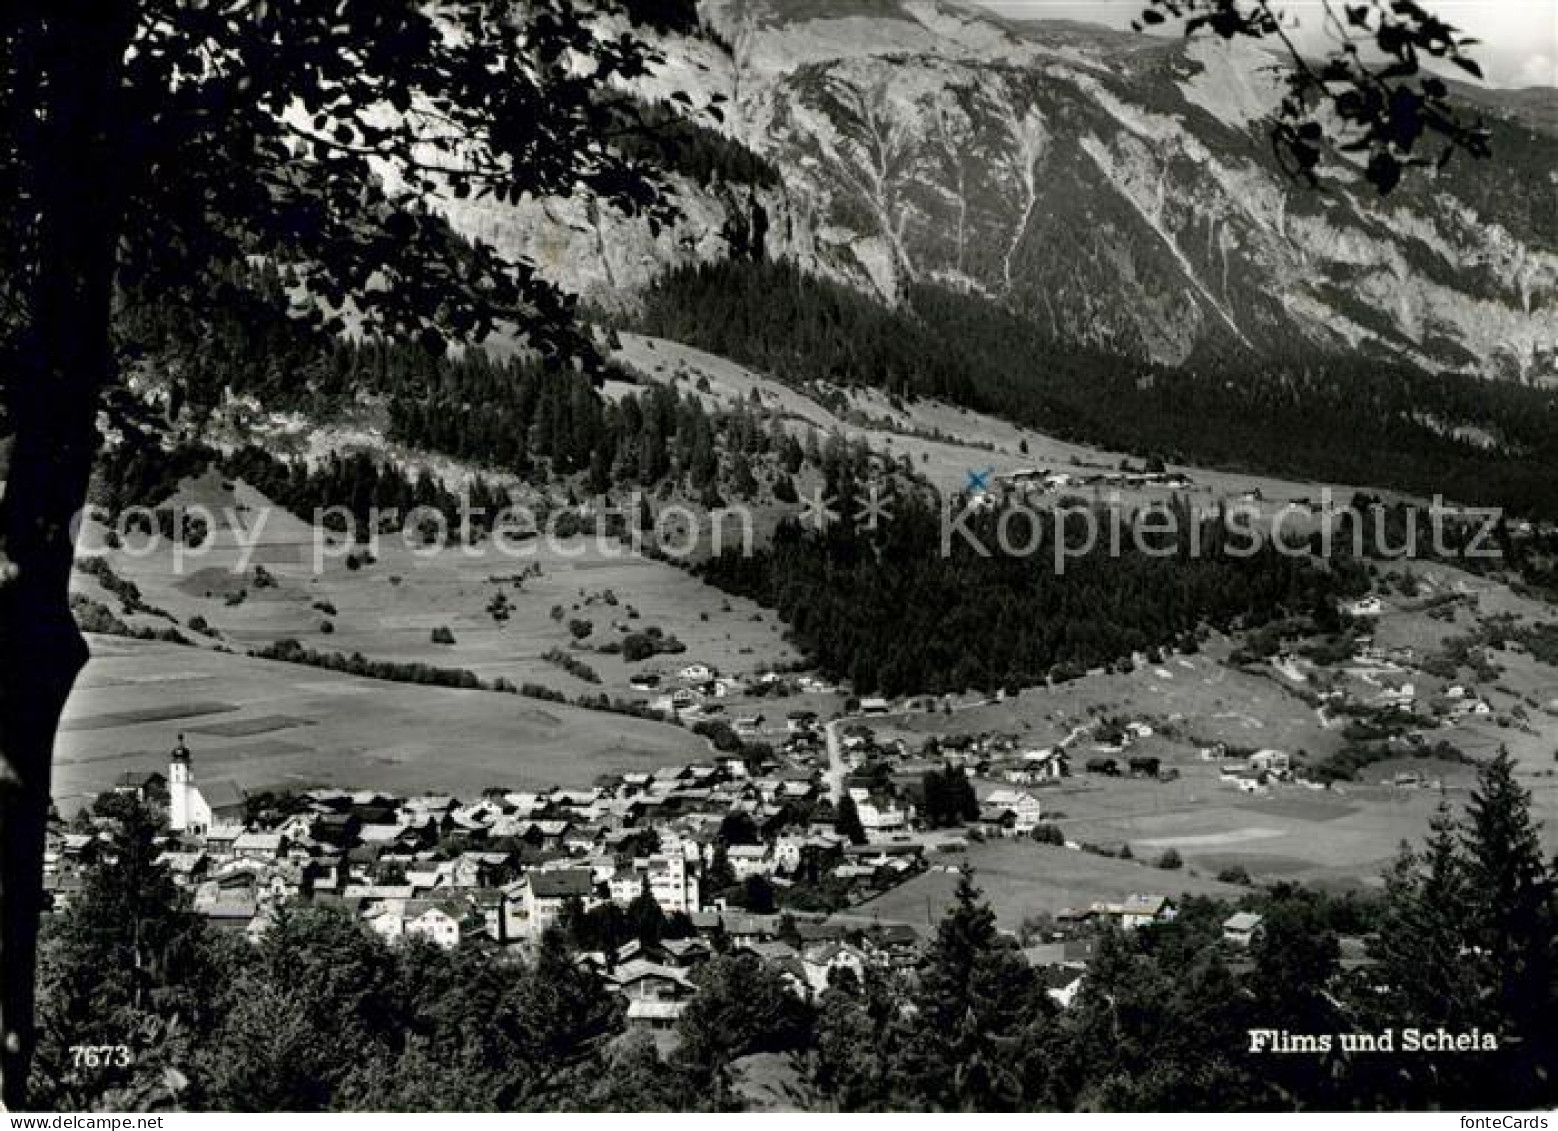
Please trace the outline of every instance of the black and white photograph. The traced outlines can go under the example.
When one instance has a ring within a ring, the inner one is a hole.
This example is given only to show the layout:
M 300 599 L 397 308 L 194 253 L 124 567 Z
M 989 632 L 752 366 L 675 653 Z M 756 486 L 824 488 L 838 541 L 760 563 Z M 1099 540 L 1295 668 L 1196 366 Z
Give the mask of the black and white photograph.
M 195 1113 L 752 1114 L 858 1120 L 874 1113 L 1442 1113 L 1445 1127 L 1543 1128 L 1558 1105 L 1558 0 L 9 0 L 0 7 L 0 1125 L 154 1131 Z

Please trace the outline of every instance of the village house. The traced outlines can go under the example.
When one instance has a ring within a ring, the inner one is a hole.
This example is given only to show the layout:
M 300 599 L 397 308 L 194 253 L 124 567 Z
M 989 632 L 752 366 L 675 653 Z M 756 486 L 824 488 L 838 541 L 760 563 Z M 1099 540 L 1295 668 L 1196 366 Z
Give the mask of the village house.
M 1417 698 L 1414 684 L 1410 682 L 1402 682 L 1396 686 L 1385 686 L 1373 697 L 1372 704 L 1383 710 L 1394 710 L 1409 712 L 1415 707 Z
M 405 935 L 406 921 L 403 902 L 377 902 L 365 907 L 361 914 L 361 919 L 368 929 L 391 945 L 401 942 Z
M 644 959 L 635 959 L 617 967 L 608 980 L 609 988 L 627 1001 L 627 1022 L 629 1027 L 649 1030 L 673 1028 L 697 990 L 684 969 L 657 963 Z
M 1253 772 L 1264 774 L 1279 780 L 1288 780 L 1292 775 L 1292 766 L 1291 757 L 1287 752 L 1273 749 L 1263 749 L 1250 756 L 1246 767 Z
M 1253 912 L 1241 911 L 1229 917 L 1222 924 L 1222 938 L 1233 945 L 1243 948 L 1250 945 L 1263 922 L 1262 916 Z
M 1020 790 L 1001 789 L 994 791 L 985 799 L 981 809 L 981 822 L 987 809 L 1011 814 L 1012 819 L 1011 828 L 1015 836 L 1027 836 L 1041 823 L 1042 809 L 1040 801 L 1031 794 Z
M 827 941 L 817 946 L 804 949 L 801 956 L 802 970 L 809 988 L 814 995 L 819 995 L 827 989 L 836 973 L 848 971 L 860 985 L 864 982 L 866 968 L 869 962 L 867 955 L 859 948 L 842 941 Z
M 635 859 L 629 867 L 617 870 L 608 882 L 612 902 L 626 908 L 646 890 L 666 914 L 687 913 L 701 907 L 698 876 L 688 868 L 686 857 L 679 851 Z
M 445 949 L 452 949 L 458 946 L 461 940 L 464 909 L 452 902 L 419 907 L 415 904 L 408 905 L 404 914 L 405 921 L 404 932 L 407 937 L 423 939 Z
M 1378 618 L 1384 613 L 1384 602 L 1377 596 L 1372 595 L 1344 605 L 1344 610 L 1348 616 L 1356 618 Z
M 818 719 L 817 712 L 808 710 L 796 710 L 788 713 L 786 717 L 786 728 L 792 734 L 809 734 L 815 729 Z
M 594 876 L 588 869 L 564 868 L 529 872 L 513 886 L 521 915 L 517 925 L 510 919 L 509 937 L 525 937 L 538 941 L 546 930 L 558 923 L 564 904 L 570 899 L 579 899 L 586 910 L 598 904 Z M 510 889 L 504 889 L 507 896 Z
M 239 857 L 261 860 L 274 860 L 284 854 L 287 840 L 278 833 L 246 831 L 237 837 L 233 844 L 233 853 Z
M 848 791 L 855 804 L 860 821 L 868 841 L 874 842 L 889 840 L 908 831 L 910 813 L 892 800 L 877 801 L 869 789 L 854 787 Z
M 167 791 L 167 779 L 162 773 L 155 771 L 124 771 L 116 780 L 114 788 L 115 793 L 131 795 L 143 803 L 166 800 Z
M 691 969 L 713 958 L 713 951 L 709 944 L 701 938 L 692 938 L 663 940 L 659 945 L 663 963 L 681 969 Z
M 775 862 L 766 845 L 731 845 L 727 850 L 727 859 L 734 875 L 738 882 L 754 876 L 767 876 L 772 874 Z

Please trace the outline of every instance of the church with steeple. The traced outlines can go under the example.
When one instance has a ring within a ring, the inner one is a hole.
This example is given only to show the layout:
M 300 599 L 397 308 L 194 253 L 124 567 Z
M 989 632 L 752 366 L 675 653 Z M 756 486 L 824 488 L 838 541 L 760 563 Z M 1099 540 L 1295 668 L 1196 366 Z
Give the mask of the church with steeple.
M 169 821 L 171 830 L 199 837 L 207 836 L 216 825 L 242 824 L 244 816 L 245 794 L 231 781 L 215 782 L 203 787 L 194 781 L 191 753 L 181 733 L 171 754 L 168 777 Z

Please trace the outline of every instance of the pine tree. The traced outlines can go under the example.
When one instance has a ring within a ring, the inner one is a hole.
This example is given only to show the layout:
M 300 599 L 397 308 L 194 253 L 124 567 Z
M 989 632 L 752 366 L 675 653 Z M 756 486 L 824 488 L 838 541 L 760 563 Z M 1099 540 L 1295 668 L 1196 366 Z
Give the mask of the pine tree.
M 1386 893 L 1379 928 L 1371 950 L 1381 959 L 1383 980 L 1390 989 L 1390 1008 L 1399 1016 L 1427 1024 L 1469 1029 L 1475 1022 L 1485 964 L 1471 946 L 1474 913 L 1467 867 L 1462 855 L 1459 826 L 1443 801 L 1431 822 L 1430 838 L 1420 854 L 1405 846 L 1386 878 Z
M 627 920 L 628 928 L 643 946 L 651 946 L 658 944 L 664 936 L 666 925 L 666 918 L 663 910 L 651 893 L 647 874 L 643 879 L 640 892 L 627 908 Z
M 712 895 L 722 892 L 733 886 L 736 881 L 734 871 L 729 861 L 727 847 L 722 840 L 715 843 L 710 862 L 703 878 L 703 890 Z
M 1542 855 L 1538 828 L 1530 813 L 1530 793 L 1518 784 L 1513 760 L 1504 748 L 1482 768 L 1468 810 L 1465 833 L 1468 886 L 1472 895 L 1472 938 L 1488 957 L 1493 980 L 1488 992 L 1497 1015 L 1507 1034 L 1520 1043 L 1513 1053 L 1510 1087 L 1555 1094 L 1551 1066 L 1558 1061 L 1558 1005 L 1553 984 L 1555 935 L 1554 875 Z
M 83 1110 L 107 1089 L 125 1089 L 126 1100 L 155 1086 L 165 1068 L 188 1067 L 187 1052 L 169 1039 L 203 1017 L 221 979 L 227 974 L 213 966 L 203 920 L 193 913 L 165 867 L 156 862 L 162 850 L 154 841 L 160 830 L 152 814 L 136 801 L 116 801 L 113 812 L 117 827 L 99 862 L 87 870 L 81 892 L 50 924 L 44 938 L 39 974 L 40 1040 L 34 1076 L 37 1104 Z M 132 1051 L 128 1063 L 89 1068 L 70 1055 L 72 1045 L 124 1045 Z
M 840 800 L 836 811 L 834 829 L 839 835 L 845 837 L 853 844 L 860 845 L 866 843 L 865 831 L 858 812 L 858 808 L 853 798 L 846 793 Z
M 911 1058 L 931 1102 L 950 1109 L 979 1111 L 1012 1110 L 1022 1101 L 1015 1053 L 1020 1038 L 1040 1009 L 1038 982 L 1024 957 L 1000 938 L 994 913 L 967 872 L 959 880 L 953 907 L 943 919 L 921 965 L 913 999 L 918 1011 Z

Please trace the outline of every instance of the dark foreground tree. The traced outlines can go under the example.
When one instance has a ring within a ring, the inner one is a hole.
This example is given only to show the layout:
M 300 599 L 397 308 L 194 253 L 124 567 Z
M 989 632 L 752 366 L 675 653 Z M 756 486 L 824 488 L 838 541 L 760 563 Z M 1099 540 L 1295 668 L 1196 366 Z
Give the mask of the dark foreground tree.
M 1019 1050 L 1022 1033 L 1046 1014 L 1047 1004 L 1033 971 L 1022 954 L 998 935 L 996 916 L 969 874 L 962 874 L 955 892 L 955 903 L 942 920 L 921 964 L 914 1002 L 918 1021 L 905 1044 L 921 1101 L 938 1109 L 975 1111 L 1016 1110 L 1023 1105 Z
M 1486 975 L 1485 997 L 1494 1023 L 1503 1034 L 1498 1083 L 1511 1102 L 1522 1105 L 1549 1102 L 1553 1091 L 1553 1065 L 1558 1062 L 1558 884 L 1551 863 L 1543 857 L 1538 823 L 1530 815 L 1531 794 L 1516 780 L 1516 763 L 1502 747 L 1495 758 L 1481 768 L 1465 821 L 1465 873 L 1472 896 L 1471 953 L 1486 956 L 1485 963 L 1474 967 Z
M 675 1055 L 677 1066 L 702 1088 L 722 1097 L 727 1092 L 729 1067 L 737 1059 L 760 1052 L 785 1053 L 809 1047 L 814 1016 L 811 1008 L 775 968 L 749 952 L 717 957 L 701 969 L 695 978 L 699 989 L 677 1025 L 680 1042 Z
M 220 967 L 203 919 L 190 910 L 187 898 L 157 859 L 164 850 L 154 842 L 158 826 L 151 813 L 133 799 L 120 797 L 112 807 L 117 824 L 99 862 L 85 873 L 82 890 L 54 920 L 39 965 L 41 1043 L 35 1063 L 36 1102 L 56 1110 L 90 1110 L 102 1104 L 123 1109 L 145 1109 L 178 1098 L 171 1089 L 180 1077 L 169 1071 L 186 1062 L 195 1043 L 193 1035 L 211 1020 L 211 1004 L 229 973 Z M 82 1046 L 123 1046 L 128 1053 L 91 1065 L 72 1053 Z
M 500 327 L 512 327 L 542 356 L 557 360 L 589 354 L 567 299 L 528 269 L 455 239 L 424 202 L 442 195 L 518 202 L 524 195 L 585 194 L 658 221 L 671 207 L 655 186 L 602 140 L 634 125 L 613 84 L 644 74 L 656 58 L 635 27 L 688 27 L 696 20 L 691 0 L 465 0 L 433 6 L 412 0 L 12 0 L 0 15 L 0 382 L 10 447 L 0 508 L 0 1104 L 19 1107 L 32 1043 L 33 975 L 52 749 L 61 709 L 88 654 L 66 598 L 76 526 L 97 445 L 97 415 L 115 374 L 110 322 L 117 295 L 147 292 L 197 304 L 224 270 L 257 255 L 291 272 L 303 288 L 296 312 L 329 328 L 353 321 L 440 350 L 447 341 L 477 342 Z

